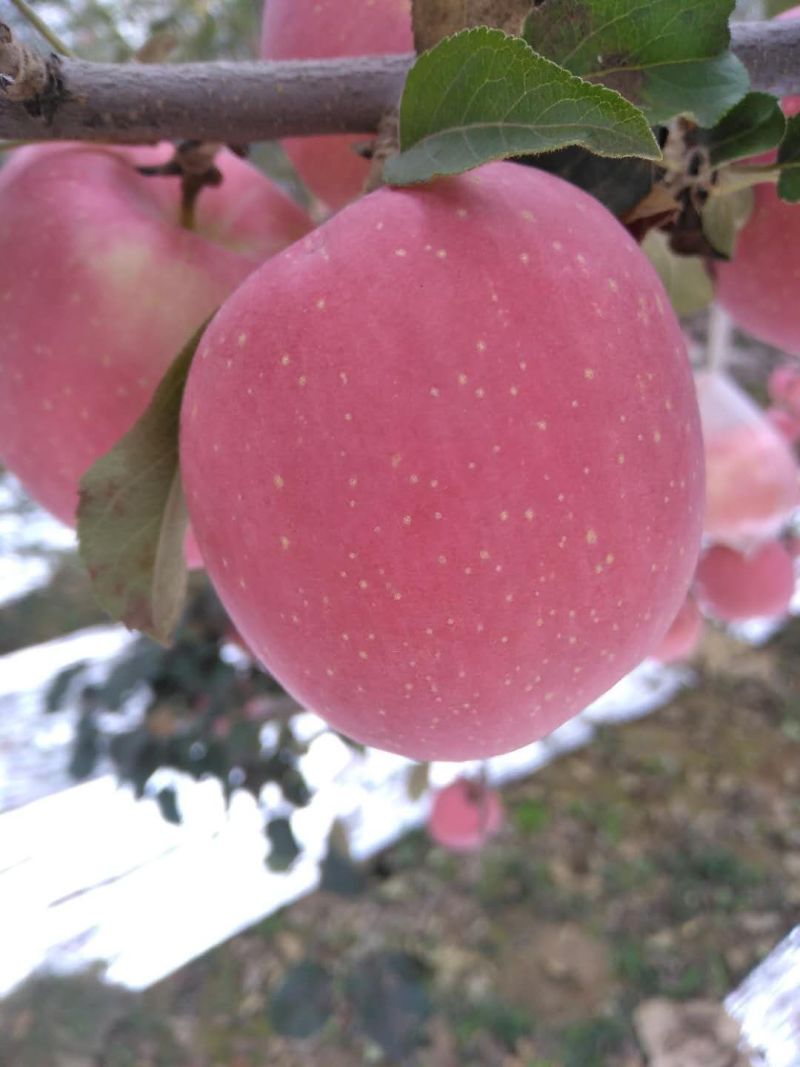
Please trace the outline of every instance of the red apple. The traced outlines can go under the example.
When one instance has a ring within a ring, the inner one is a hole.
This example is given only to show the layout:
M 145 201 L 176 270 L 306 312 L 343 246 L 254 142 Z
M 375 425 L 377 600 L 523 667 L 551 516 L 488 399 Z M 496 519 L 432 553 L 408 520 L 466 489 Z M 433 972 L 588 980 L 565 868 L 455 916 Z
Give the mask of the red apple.
M 267 0 L 264 13 L 261 52 L 264 59 L 315 59 L 413 52 L 410 0 Z M 361 193 L 368 174 L 369 164 L 354 151 L 354 146 L 369 140 L 369 134 L 361 135 L 334 135 L 286 139 L 282 143 L 297 172 L 312 192 L 331 209 L 338 209 Z
M 74 522 L 78 481 L 87 468 L 125 433 L 141 414 L 166 367 L 195 329 L 256 265 L 310 229 L 306 215 L 258 171 L 227 152 L 218 157 L 224 184 L 200 193 L 195 231 L 179 226 L 180 189 L 175 179 L 142 177 L 133 166 L 168 159 L 172 147 L 128 149 L 61 144 L 18 149 L 0 173 L 0 299 L 3 308 L 0 348 L 0 456 L 36 499 L 67 524 Z
M 668 631 L 650 654 L 651 657 L 663 663 L 672 663 L 690 658 L 696 650 L 703 633 L 704 621 L 694 598 L 691 594 L 686 597 Z
M 435 793 L 427 825 L 428 832 L 436 844 L 452 851 L 461 852 L 471 852 L 479 850 L 502 826 L 504 815 L 501 798 L 497 792 L 479 782 L 459 779 Z
M 724 621 L 743 621 L 751 618 L 784 616 L 788 610 L 795 584 L 792 557 L 783 544 L 772 540 L 747 556 L 724 546 L 712 546 L 703 556 L 698 565 L 696 577 L 697 594 L 701 604 L 706 611 Z
M 800 272 L 800 211 L 797 206 L 781 201 L 773 184 L 763 183 L 756 186 L 753 212 L 739 235 L 732 262 L 715 264 L 716 296 L 735 323 L 759 339 L 792 354 L 800 354 L 800 304 L 796 296 L 796 272 Z M 786 116 L 796 115 L 800 110 L 800 96 L 788 96 L 781 101 Z M 800 5 L 778 15 L 779 19 L 800 18 Z M 753 158 L 750 162 L 768 164 L 775 159 L 775 152 Z
M 709 539 L 737 548 L 746 549 L 778 535 L 800 501 L 797 462 L 788 444 L 750 398 L 726 375 L 704 372 L 695 378 L 704 436 L 706 467 L 706 501 L 704 529 Z
M 501 163 L 411 190 L 382 189 L 356 202 L 256 272 L 223 306 L 201 343 L 190 373 L 182 411 L 181 453 L 189 510 L 208 570 L 233 621 L 254 653 L 297 698 L 351 738 L 420 758 L 466 759 L 513 749 L 548 733 L 616 682 L 645 656 L 672 622 L 689 585 L 698 553 L 703 501 L 702 444 L 694 391 L 683 339 L 660 281 L 634 241 L 600 203 L 556 177 L 510 163 Z

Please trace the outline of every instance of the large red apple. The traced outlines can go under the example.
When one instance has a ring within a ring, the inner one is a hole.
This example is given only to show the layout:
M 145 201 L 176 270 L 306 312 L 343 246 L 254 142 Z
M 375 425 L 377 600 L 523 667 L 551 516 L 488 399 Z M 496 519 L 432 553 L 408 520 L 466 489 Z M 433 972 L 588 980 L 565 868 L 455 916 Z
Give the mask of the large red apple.
M 181 450 L 189 510 L 212 579 L 245 642 L 295 696 L 352 738 L 419 758 L 465 759 L 516 748 L 553 730 L 634 667 L 666 631 L 684 598 L 696 562 L 703 510 L 702 443 L 694 390 L 679 326 L 654 270 L 624 229 L 598 202 L 556 177 L 509 162 L 411 190 L 382 189 L 355 203 L 260 269 L 227 301 L 206 332 L 191 369 L 183 406 Z
M 773 424 L 731 378 L 721 374 L 704 372 L 695 377 L 704 436 L 706 465 L 706 498 L 704 530 L 710 540 L 744 550 L 778 535 L 800 502 L 800 483 L 797 463 L 787 442 Z
M 427 824 L 428 833 L 436 843 L 449 850 L 459 852 L 473 852 L 479 850 L 502 826 L 504 815 L 502 802 L 498 793 L 480 782 L 461 778 L 435 793 Z
M 792 556 L 782 542 L 772 541 L 745 555 L 724 546 L 712 546 L 702 557 L 697 567 L 696 584 L 698 596 L 705 610 L 724 621 L 743 621 L 751 618 L 783 616 L 788 611 L 795 584 Z
M 129 429 L 145 408 L 166 367 L 192 333 L 256 265 L 308 230 L 311 222 L 297 206 L 255 169 L 227 152 L 220 155 L 223 185 L 200 193 L 195 230 L 180 227 L 180 189 L 175 179 L 142 177 L 133 165 L 164 160 L 172 153 L 170 146 L 139 149 L 103 148 L 63 144 L 18 149 L 0 174 L 0 457 L 38 501 L 66 523 L 74 523 L 78 481 L 87 468 Z
M 800 303 L 797 299 L 797 273 L 800 269 L 800 207 L 780 200 L 774 184 L 764 183 L 756 186 L 753 212 L 739 235 L 732 261 L 715 264 L 716 297 L 737 324 L 757 338 L 792 354 L 800 354 Z M 782 100 L 783 111 L 789 117 L 800 111 L 800 96 L 789 96 Z M 800 17 L 800 5 L 780 14 L 777 19 L 795 19 Z M 776 157 L 774 152 L 751 161 L 769 163 Z
M 410 0 L 267 0 L 264 12 L 261 53 L 264 59 L 318 59 L 409 52 L 413 51 Z M 310 190 L 331 209 L 337 209 L 362 193 L 370 165 L 354 151 L 354 145 L 369 140 L 369 134 L 352 136 L 338 135 L 286 139 L 282 143 L 297 171 Z

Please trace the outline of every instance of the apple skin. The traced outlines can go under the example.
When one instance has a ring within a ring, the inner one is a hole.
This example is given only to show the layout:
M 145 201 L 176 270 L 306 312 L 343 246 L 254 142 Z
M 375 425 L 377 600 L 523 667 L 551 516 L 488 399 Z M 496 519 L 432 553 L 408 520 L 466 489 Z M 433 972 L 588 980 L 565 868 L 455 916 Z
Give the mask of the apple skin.
M 793 560 L 787 548 L 780 541 L 770 541 L 746 556 L 722 545 L 712 546 L 702 557 L 697 567 L 696 586 L 698 598 L 704 610 L 725 622 L 733 622 L 762 617 L 783 617 L 788 611 L 795 584 Z
M 704 436 L 706 479 L 706 495 L 704 531 L 708 539 L 743 551 L 779 535 L 800 502 L 800 486 L 797 462 L 788 444 L 773 424 L 738 385 L 726 375 L 704 372 L 696 375 L 696 385 Z
M 315 59 L 414 52 L 410 0 L 267 0 L 263 16 L 261 58 L 272 60 Z M 310 191 L 330 209 L 338 209 L 362 193 L 370 165 L 354 151 L 353 146 L 370 141 L 372 134 L 357 135 L 333 135 L 284 139 L 282 144 L 295 168 Z
M 664 637 L 650 654 L 651 658 L 666 664 L 677 662 L 691 658 L 701 640 L 705 625 L 704 620 L 694 597 L 689 593 Z
M 309 230 L 311 222 L 295 203 L 252 167 L 225 151 L 218 160 L 225 177 L 222 186 L 201 192 L 194 232 L 179 227 L 180 187 L 175 179 L 139 176 L 132 164 L 162 162 L 172 154 L 172 146 L 130 149 L 61 144 L 17 149 L 0 173 L 0 297 L 4 323 L 0 336 L 0 456 L 35 499 L 65 523 L 74 524 L 79 479 L 92 463 L 114 445 L 141 415 L 166 368 L 195 329 L 260 262 Z
M 467 760 L 517 748 L 552 731 L 638 664 L 668 629 L 688 589 L 699 549 L 704 493 L 701 433 L 694 389 L 680 328 L 654 270 L 618 222 L 598 202 L 556 177 L 510 163 L 499 163 L 412 190 L 381 189 L 350 206 L 252 275 L 225 304 L 204 336 L 192 366 L 182 408 L 181 456 L 189 513 L 213 583 L 245 642 L 297 699 L 354 739 L 420 759 Z
M 498 832 L 504 822 L 504 810 L 500 796 L 496 791 L 480 783 L 461 778 L 435 793 L 427 824 L 428 833 L 435 843 L 451 851 L 466 853 L 478 851 L 488 839 Z

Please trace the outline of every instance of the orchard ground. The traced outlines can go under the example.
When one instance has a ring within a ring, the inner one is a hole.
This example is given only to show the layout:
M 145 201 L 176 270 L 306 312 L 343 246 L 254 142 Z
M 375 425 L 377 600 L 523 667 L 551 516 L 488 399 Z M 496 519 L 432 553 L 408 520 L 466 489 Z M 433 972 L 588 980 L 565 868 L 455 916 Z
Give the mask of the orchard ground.
M 357 895 L 315 894 L 220 947 L 139 997 L 110 989 L 91 976 L 33 981 L 0 1004 L 0 1063 L 23 1067 L 213 1067 L 392 1064 L 427 1067 L 473 1064 L 483 1067 L 639 1067 L 642 1062 L 631 1024 L 633 1008 L 651 996 L 723 998 L 800 919 L 800 838 L 798 834 L 800 683 L 794 668 L 800 651 L 800 619 L 764 647 L 752 650 L 716 632 L 707 637 L 698 664 L 698 685 L 663 710 L 635 724 L 602 730 L 593 746 L 557 761 L 527 781 L 502 791 L 509 819 L 502 833 L 475 856 L 457 857 L 431 845 L 422 833 L 409 837 L 371 863 Z M 314 1034 L 302 1040 L 277 1033 L 286 1026 Z M 404 1051 L 392 1058 L 381 1052 L 381 1043 Z M 427 1037 L 428 1047 L 413 1048 L 416 1037 Z M 363 997 L 365 974 L 374 995 Z

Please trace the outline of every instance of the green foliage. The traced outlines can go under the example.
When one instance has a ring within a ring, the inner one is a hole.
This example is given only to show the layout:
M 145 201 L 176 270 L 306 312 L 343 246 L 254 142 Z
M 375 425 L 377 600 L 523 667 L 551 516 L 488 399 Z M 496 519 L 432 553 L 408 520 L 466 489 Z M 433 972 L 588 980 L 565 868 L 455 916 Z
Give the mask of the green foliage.
M 545 152 L 571 145 L 580 145 L 607 157 L 638 156 L 658 160 L 660 151 L 642 113 L 614 91 L 583 81 L 533 52 L 522 40 L 491 29 L 479 28 L 455 34 L 418 58 L 408 77 L 400 106 L 400 155 L 388 160 L 385 174 L 390 183 L 400 185 L 423 181 L 435 176 L 460 173 L 484 162 L 530 153 Z
M 735 5 L 734 0 L 709 0 L 700 4 L 688 4 L 683 0 L 651 0 L 646 4 L 632 4 L 625 0 L 547 0 L 537 5 L 527 21 L 525 37 L 537 51 L 581 77 L 609 84 L 646 112 L 651 123 L 663 123 L 684 112 L 693 115 L 701 125 L 713 125 L 748 91 L 750 81 L 743 65 L 728 51 L 730 42 L 728 21 Z
M 786 131 L 786 120 L 776 98 L 766 93 L 750 92 L 706 134 L 710 163 L 715 166 L 764 152 L 779 145 Z
M 778 157 L 778 163 L 781 169 L 778 184 L 778 194 L 783 200 L 793 203 L 800 201 L 800 114 L 789 118 L 786 123 L 786 134 L 779 148 Z
M 511 812 L 514 825 L 519 832 L 528 835 L 537 834 L 546 828 L 550 820 L 550 814 L 546 805 L 543 801 L 535 799 L 525 799 L 515 806 Z
M 98 599 L 114 618 L 163 642 L 168 641 L 182 611 L 187 577 L 183 547 L 188 522 L 180 478 L 178 448 L 178 429 L 182 396 L 191 363 L 205 325 L 189 341 L 164 376 L 144 414 L 112 450 L 95 463 L 81 481 L 78 527 L 81 555 L 87 567 Z
M 609 1057 L 621 1050 L 628 1036 L 627 1027 L 618 1019 L 602 1017 L 575 1024 L 563 1031 L 562 1042 L 564 1067 L 607 1067 Z
M 509 1049 L 513 1050 L 518 1040 L 531 1036 L 535 1029 L 533 1021 L 527 1013 L 516 1007 L 496 999 L 484 999 L 471 1004 L 466 1011 L 463 1003 L 458 1004 L 456 1030 L 459 1040 L 465 1042 L 483 1032 L 489 1032 Z

